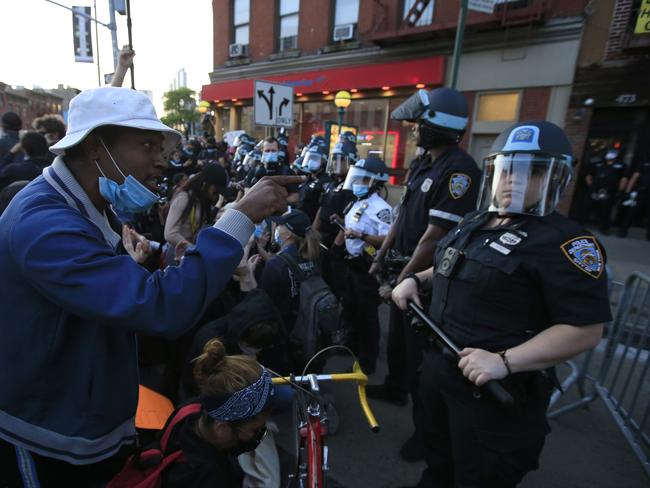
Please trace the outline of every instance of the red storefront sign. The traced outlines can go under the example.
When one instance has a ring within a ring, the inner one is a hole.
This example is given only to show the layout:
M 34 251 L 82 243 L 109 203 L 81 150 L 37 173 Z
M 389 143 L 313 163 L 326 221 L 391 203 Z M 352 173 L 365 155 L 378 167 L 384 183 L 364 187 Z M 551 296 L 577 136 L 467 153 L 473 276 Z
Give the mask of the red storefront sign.
M 339 90 L 359 89 L 378 89 L 382 87 L 389 87 L 393 88 L 409 86 L 415 88 L 416 84 L 421 83 L 430 86 L 442 85 L 444 81 L 444 56 L 439 56 L 411 60 L 355 66 L 300 72 L 291 74 L 264 76 L 259 79 L 293 85 L 295 92 L 307 94 L 328 91 L 334 93 Z M 200 99 L 208 101 L 239 99 L 252 99 L 254 90 L 254 78 L 232 81 L 226 81 L 203 86 Z

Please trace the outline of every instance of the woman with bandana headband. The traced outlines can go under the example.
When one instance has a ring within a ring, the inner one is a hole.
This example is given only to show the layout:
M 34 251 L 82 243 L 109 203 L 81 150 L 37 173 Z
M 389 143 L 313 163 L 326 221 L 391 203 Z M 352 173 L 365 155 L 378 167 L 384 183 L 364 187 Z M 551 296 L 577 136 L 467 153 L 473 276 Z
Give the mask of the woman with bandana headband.
M 269 373 L 252 357 L 245 355 L 227 356 L 225 346 L 217 339 L 213 339 L 206 344 L 201 355 L 195 360 L 194 375 L 200 391 L 201 411 L 184 419 L 173 431 L 169 445 L 169 452 L 179 449 L 184 451 L 185 462 L 174 463 L 163 474 L 162 488 L 208 487 L 212 488 L 231 487 L 241 487 L 244 475 L 236 458 L 243 453 L 255 450 L 266 435 L 266 422 L 269 416 L 274 390 Z

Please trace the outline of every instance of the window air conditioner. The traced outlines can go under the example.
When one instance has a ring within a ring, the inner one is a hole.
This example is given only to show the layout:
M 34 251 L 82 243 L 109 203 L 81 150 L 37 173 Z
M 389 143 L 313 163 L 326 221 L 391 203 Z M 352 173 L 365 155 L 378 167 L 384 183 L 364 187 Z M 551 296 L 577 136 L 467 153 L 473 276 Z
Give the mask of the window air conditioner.
M 356 24 L 345 24 L 341 25 L 335 26 L 333 34 L 333 41 L 343 41 L 353 39 L 354 35 L 354 32 Z
M 248 46 L 243 44 L 234 43 L 229 45 L 229 57 L 231 58 L 246 57 L 248 54 Z

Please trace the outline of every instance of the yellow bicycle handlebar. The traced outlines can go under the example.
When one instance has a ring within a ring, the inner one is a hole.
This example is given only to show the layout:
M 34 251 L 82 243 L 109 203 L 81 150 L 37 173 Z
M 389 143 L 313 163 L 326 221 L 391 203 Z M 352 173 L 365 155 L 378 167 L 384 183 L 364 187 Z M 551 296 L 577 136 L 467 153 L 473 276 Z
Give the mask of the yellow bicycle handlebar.
M 353 373 L 347 373 L 321 374 L 316 375 L 318 381 L 331 381 L 336 382 L 357 381 L 357 391 L 360 404 L 363 412 L 373 432 L 378 432 L 380 427 L 369 405 L 367 400 L 365 388 L 368 378 L 363 372 L 358 362 L 355 362 L 353 366 Z M 272 378 L 273 384 L 287 384 L 291 382 L 298 383 L 307 383 L 309 380 L 309 376 L 299 376 L 295 377 L 276 377 Z

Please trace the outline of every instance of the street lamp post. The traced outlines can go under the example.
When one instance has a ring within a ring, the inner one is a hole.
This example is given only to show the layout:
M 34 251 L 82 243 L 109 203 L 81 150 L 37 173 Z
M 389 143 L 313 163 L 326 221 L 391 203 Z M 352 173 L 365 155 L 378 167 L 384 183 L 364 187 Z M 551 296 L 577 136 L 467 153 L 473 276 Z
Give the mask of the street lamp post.
M 337 92 L 334 100 L 335 104 L 338 108 L 338 130 L 339 136 L 341 133 L 344 113 L 346 108 L 351 104 L 351 96 L 349 92 L 344 90 L 340 90 L 342 91 Z

